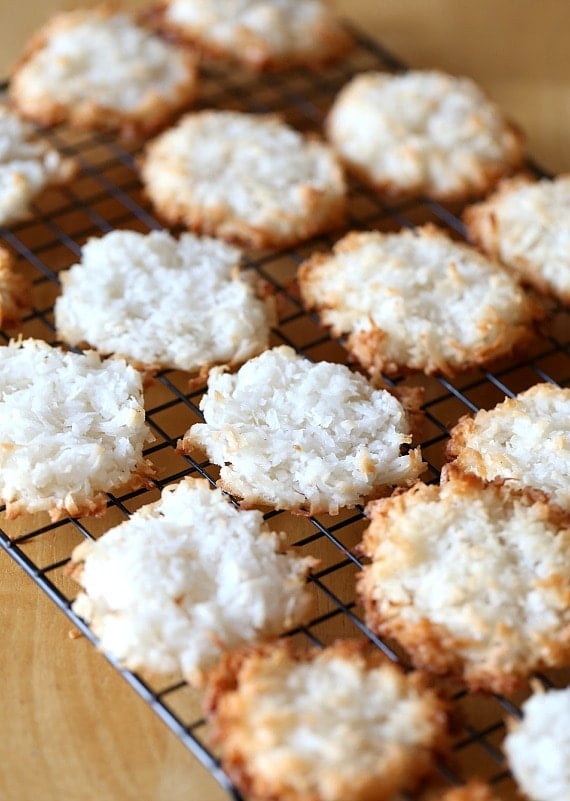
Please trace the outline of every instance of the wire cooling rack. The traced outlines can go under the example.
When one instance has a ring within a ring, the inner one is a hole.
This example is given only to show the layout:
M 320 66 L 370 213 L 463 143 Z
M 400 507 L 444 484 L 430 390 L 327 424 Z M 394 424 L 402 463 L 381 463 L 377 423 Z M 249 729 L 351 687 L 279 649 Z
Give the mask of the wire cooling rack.
M 47 191 L 35 207 L 32 219 L 0 232 L 1 237 L 18 257 L 20 270 L 33 280 L 35 305 L 20 327 L 21 334 L 55 342 L 52 307 L 59 290 L 58 272 L 74 263 L 86 238 L 117 228 L 145 231 L 160 227 L 142 193 L 135 162 L 142 145 L 125 146 L 109 135 L 77 134 L 61 128 L 42 134 L 62 152 L 79 160 L 81 173 L 69 187 Z M 67 519 L 48 524 L 42 516 L 31 517 L 28 528 L 0 516 L 0 544 L 85 636 L 96 644 L 96 639 L 69 607 L 78 589 L 64 572 L 73 547 L 86 538 L 96 537 L 131 514 L 138 507 L 156 498 L 160 488 L 189 474 L 202 474 L 215 481 L 216 469 L 206 462 L 196 462 L 175 451 L 177 441 L 192 423 L 201 420 L 198 404 L 205 387 L 189 390 L 186 374 L 165 370 L 146 393 L 147 419 L 156 439 L 146 453 L 159 470 L 158 489 L 109 497 L 109 510 L 103 520 Z M 465 413 L 488 407 L 542 380 L 567 385 L 570 377 L 570 322 L 567 310 L 551 303 L 548 322 L 522 358 L 496 363 L 492 370 L 476 369 L 453 380 L 419 377 L 395 379 L 394 383 L 424 387 L 425 396 L 422 450 L 430 469 L 426 480 L 437 480 L 450 427 Z M 325 114 L 339 88 L 356 73 L 367 69 L 402 70 L 406 67 L 375 42 L 356 32 L 357 47 L 346 61 L 320 72 L 293 70 L 283 74 L 256 75 L 210 63 L 204 66 L 201 106 L 257 112 L 277 111 L 287 122 L 303 131 L 319 131 Z M 361 564 L 354 552 L 366 524 L 360 511 L 354 510 L 333 517 L 298 518 L 284 512 L 266 515 L 272 526 L 288 532 L 289 539 L 302 553 L 317 555 L 322 564 L 311 580 L 318 613 L 310 623 L 290 635 L 323 645 L 336 638 L 365 634 L 393 659 L 400 659 L 390 643 L 374 637 L 363 624 L 361 611 L 354 600 L 354 583 Z M 517 715 L 521 697 L 473 696 L 464 691 L 452 691 L 457 731 L 451 757 L 439 766 L 441 787 L 463 783 L 475 773 L 499 787 L 503 799 L 514 798 L 514 788 L 500 750 L 506 715 Z M 322 237 L 294 250 L 248 254 L 247 263 L 275 288 L 281 317 L 273 335 L 273 344 L 287 343 L 313 360 L 346 361 L 346 355 L 340 344 L 330 339 L 313 317 L 303 312 L 293 286 L 298 264 L 313 251 L 329 249 L 333 238 Z M 201 715 L 198 694 L 183 682 L 163 685 L 115 666 L 126 680 L 226 789 L 229 798 L 241 798 L 207 746 L 207 726 Z M 350 180 L 349 228 L 393 230 L 432 221 L 461 238 L 464 229 L 457 214 L 460 209 L 425 200 L 388 205 L 357 181 Z M 561 672 L 538 678 L 546 685 L 562 686 L 568 677 Z M 0 333 L 5 343 L 14 331 Z

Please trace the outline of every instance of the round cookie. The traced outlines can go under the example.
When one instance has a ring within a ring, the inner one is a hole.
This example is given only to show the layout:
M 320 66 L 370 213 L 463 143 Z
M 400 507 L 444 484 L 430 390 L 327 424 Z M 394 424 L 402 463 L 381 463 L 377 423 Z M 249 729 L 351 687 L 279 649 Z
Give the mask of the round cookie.
M 383 636 L 395 637 L 409 652 L 416 667 L 462 678 L 472 690 L 512 691 L 536 668 L 567 665 L 570 654 L 570 611 L 568 607 L 570 543 L 569 519 L 544 503 L 506 493 L 500 487 L 481 484 L 477 479 L 450 474 L 441 486 L 417 484 L 408 491 L 368 505 L 367 512 L 372 522 L 364 534 L 361 551 L 373 561 L 364 568 L 357 585 L 370 629 Z
M 570 729 L 568 725 L 570 718 L 570 687 L 562 690 L 553 689 L 543 692 L 537 692 L 522 704 L 523 717 L 522 721 L 509 720 L 509 733 L 505 739 L 504 746 L 511 770 L 521 789 L 531 801 L 559 801 L 570 797 Z
M 157 4 L 150 18 L 169 34 L 189 42 L 210 55 L 234 59 L 254 69 L 285 68 L 300 65 L 316 67 L 341 55 L 352 45 L 352 37 L 335 17 L 326 0 L 165 0 Z
M 539 291 L 557 296 L 565 305 L 570 305 L 570 175 L 562 175 L 552 180 L 544 179 L 533 183 L 530 178 L 521 176 L 501 182 L 497 192 L 483 202 L 467 209 L 464 215 L 469 237 L 488 254 L 500 260 L 514 271 L 516 275 Z
M 197 71 L 195 58 L 191 53 L 161 39 L 137 24 L 131 16 L 114 11 L 110 6 L 104 5 L 90 9 L 81 9 L 56 15 L 32 38 L 24 55 L 14 69 L 10 85 L 10 99 L 22 115 L 42 125 L 53 125 L 64 121 L 75 127 L 92 129 L 115 130 L 126 136 L 151 133 L 162 127 L 178 112 L 189 105 L 195 99 L 197 88 Z
M 315 254 L 298 270 L 301 295 L 306 308 L 317 310 L 323 325 L 330 326 L 335 336 L 346 337 L 345 347 L 373 376 L 381 371 L 392 374 L 404 369 L 451 375 L 506 354 L 529 335 L 532 321 L 540 312 L 507 272 L 468 246 L 454 241 L 432 225 L 415 230 L 403 230 L 396 233 L 352 232 L 336 243 L 331 255 Z
M 67 353 L 40 340 L 26 339 L 0 348 L 0 498 L 6 505 L 6 516 L 11 519 L 24 512 L 48 511 L 53 521 L 65 516 L 99 515 L 106 509 L 106 492 L 148 485 L 153 468 L 142 456 L 143 446 L 152 436 L 145 423 L 141 378 L 138 372 L 121 360 L 108 360 L 103 363 L 94 351 L 83 354 Z
M 86 342 L 102 353 L 119 354 L 135 365 L 146 369 L 175 368 L 201 374 L 214 364 L 237 365 L 267 348 L 273 308 L 270 302 L 263 301 L 256 296 L 255 286 L 246 273 L 239 273 L 241 254 L 238 249 L 217 240 L 185 234 L 178 241 L 164 231 L 154 231 L 146 235 L 129 231 L 114 231 L 102 237 L 89 240 L 82 250 L 81 262 L 60 275 L 63 287 L 62 295 L 55 302 L 55 320 L 58 336 L 74 346 Z
M 77 167 L 76 161 L 64 157 L 37 136 L 32 126 L 11 113 L 4 105 L 0 104 L 0 140 L 2 144 L 0 155 L 0 225 L 6 226 L 30 216 L 30 202 L 48 186 L 67 183 L 75 174 Z
M 462 472 L 473 474 L 488 482 L 500 480 L 509 488 L 541 491 L 552 502 L 570 512 L 570 389 L 541 382 L 513 398 L 507 398 L 491 410 L 481 410 L 473 417 L 464 416 L 452 430 L 446 453 Z
M 404 409 L 398 400 L 385 390 L 376 390 L 360 375 L 341 365 L 323 362 L 313 364 L 284 345 L 267 351 L 244 365 L 233 376 L 216 367 L 211 371 L 207 391 L 200 404 L 206 422 L 192 425 L 179 445 L 185 451 L 204 450 L 212 462 L 221 466 L 219 486 L 244 500 L 247 505 L 266 505 L 300 512 L 337 514 L 341 507 L 352 507 L 369 497 L 376 497 L 389 486 L 411 484 L 423 468 L 419 448 L 402 455 L 401 447 L 411 442 L 410 428 Z
M 484 194 L 503 176 L 513 172 L 521 166 L 523 158 L 522 137 L 472 80 L 435 71 L 410 71 L 399 74 L 369 72 L 358 75 L 343 88 L 332 106 L 326 124 L 328 137 L 349 169 L 378 191 L 389 196 L 404 197 L 424 195 L 446 201 L 463 199 Z
M 162 218 L 171 225 L 182 223 L 196 232 L 210 234 L 255 248 L 292 246 L 321 232 L 338 226 L 344 221 L 345 185 L 342 169 L 329 146 L 307 138 L 273 117 L 225 111 L 206 111 L 187 115 L 173 128 L 165 132 L 147 146 L 142 165 L 142 178 L 148 195 Z
M 187 478 L 164 489 L 160 500 L 142 507 L 128 520 L 110 530 L 95 542 L 86 541 L 73 550 L 73 576 L 83 589 L 73 604 L 74 611 L 86 620 L 100 640 L 100 647 L 130 669 L 162 674 L 180 672 L 194 684 L 200 685 L 204 671 L 211 667 L 227 649 L 280 634 L 286 628 L 303 623 L 310 613 L 311 599 L 305 579 L 315 560 L 283 552 L 283 536 L 269 529 L 260 512 L 238 510 L 220 490 L 212 489 L 206 480 Z
M 227 655 L 212 673 L 207 692 L 206 707 L 212 726 L 214 743 L 220 746 L 222 765 L 241 791 L 258 801 L 285 799 L 289 801 L 388 801 L 400 790 L 413 787 L 433 766 L 436 753 L 447 746 L 445 705 L 429 687 L 425 677 L 417 673 L 405 674 L 377 653 L 365 654 L 354 641 L 340 641 L 323 650 L 304 651 L 282 641 Z

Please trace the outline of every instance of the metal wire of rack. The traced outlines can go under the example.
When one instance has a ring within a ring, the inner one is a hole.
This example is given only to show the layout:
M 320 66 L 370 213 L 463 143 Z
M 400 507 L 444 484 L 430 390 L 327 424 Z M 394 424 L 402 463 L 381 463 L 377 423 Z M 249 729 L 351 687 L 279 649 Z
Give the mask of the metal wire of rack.
M 52 309 L 59 285 L 58 273 L 76 261 L 85 239 L 120 227 L 144 232 L 160 226 L 142 192 L 135 163 L 142 143 L 127 147 L 109 135 L 92 135 L 60 128 L 43 133 L 59 150 L 79 160 L 82 170 L 72 185 L 45 193 L 35 206 L 33 218 L 8 229 L 0 228 L 0 237 L 18 257 L 20 269 L 34 281 L 35 306 L 21 324 L 21 334 L 55 342 Z M 425 392 L 422 451 L 430 466 L 426 480 L 437 480 L 450 427 L 463 414 L 492 405 L 542 380 L 567 385 L 570 379 L 570 323 L 568 311 L 552 302 L 548 322 L 523 357 L 499 361 L 490 369 L 475 369 L 452 380 L 419 376 L 395 379 L 395 384 L 422 386 Z M 201 106 L 260 112 L 278 112 L 287 122 L 303 131 L 318 131 L 335 94 L 354 73 L 369 69 L 405 70 L 405 66 L 377 43 L 356 32 L 357 46 L 349 58 L 320 72 L 292 70 L 285 73 L 254 76 L 247 72 L 210 63 L 203 70 Z M 361 565 L 354 551 L 365 525 L 361 510 L 351 510 L 336 517 L 294 518 L 284 511 L 267 514 L 270 524 L 289 533 L 290 542 L 304 553 L 317 553 L 322 565 L 311 578 L 318 613 L 307 625 L 290 634 L 321 645 L 339 636 L 365 635 L 394 660 L 402 659 L 396 648 L 368 632 L 354 598 L 354 578 Z M 77 589 L 64 573 L 73 547 L 83 539 L 96 537 L 131 514 L 139 505 L 156 499 L 158 490 L 140 491 L 109 497 L 109 510 L 102 522 L 85 518 L 38 524 L 36 515 L 22 534 L 0 510 L 0 545 L 94 645 L 97 639 L 70 608 Z M 439 766 L 444 786 L 464 783 L 474 772 L 501 788 L 503 798 L 513 798 L 514 790 L 500 750 L 505 714 L 518 715 L 517 701 L 498 696 L 475 697 L 463 690 L 451 693 L 458 722 L 452 758 Z M 205 387 L 188 390 L 186 374 L 164 370 L 146 393 L 147 420 L 156 438 L 145 454 L 159 469 L 158 489 L 189 474 L 200 474 L 215 481 L 216 469 L 206 462 L 197 462 L 175 451 L 177 441 L 192 423 L 201 420 L 198 404 Z M 313 360 L 347 361 L 343 347 L 324 333 L 313 316 L 304 312 L 293 289 L 297 266 L 310 252 L 331 247 L 334 237 L 326 235 L 293 250 L 248 254 L 246 263 L 275 288 L 281 317 L 273 335 L 273 344 L 287 343 Z M 121 668 L 110 659 L 122 676 L 216 778 L 231 799 L 241 797 L 207 746 L 205 722 L 200 713 L 198 694 L 181 681 L 164 685 Z M 392 230 L 431 221 L 461 237 L 464 232 L 457 208 L 426 200 L 387 204 L 355 179 L 350 181 L 349 228 Z M 38 560 L 36 543 L 49 541 L 53 558 L 46 563 Z M 563 684 L 567 676 L 539 676 L 546 686 Z M 13 332 L 1 331 L 0 336 L 5 343 Z

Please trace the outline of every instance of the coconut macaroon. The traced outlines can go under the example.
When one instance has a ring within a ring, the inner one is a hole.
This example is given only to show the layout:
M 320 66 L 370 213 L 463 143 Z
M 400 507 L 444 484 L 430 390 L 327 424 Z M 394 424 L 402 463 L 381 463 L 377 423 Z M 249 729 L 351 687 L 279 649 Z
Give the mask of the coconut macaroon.
M 207 392 L 199 403 L 206 422 L 192 425 L 179 445 L 186 453 L 197 449 L 205 451 L 212 462 L 221 466 L 219 486 L 244 500 L 247 505 L 259 504 L 300 512 L 337 514 L 341 507 L 352 507 L 369 497 L 376 497 L 389 486 L 411 484 L 423 469 L 419 447 L 402 455 L 401 448 L 412 441 L 406 413 L 399 401 L 387 391 L 374 389 L 363 376 L 353 373 L 345 366 L 326 362 L 312 363 L 284 345 L 268 351 L 246 363 L 233 375 L 218 368 L 211 370 Z
M 350 170 L 378 191 L 389 196 L 404 197 L 424 195 L 447 201 L 484 194 L 498 179 L 520 167 L 523 159 L 522 137 L 472 80 L 435 71 L 410 71 L 400 74 L 368 72 L 358 75 L 343 88 L 333 104 L 326 123 L 329 138 Z
M 372 522 L 364 534 L 361 551 L 373 561 L 364 568 L 357 586 L 370 628 L 381 635 L 395 637 L 408 650 L 415 665 L 440 674 L 451 674 L 463 679 L 470 688 L 507 692 L 514 690 L 535 668 L 565 665 L 570 658 L 570 579 L 568 568 L 570 553 L 570 519 L 545 503 L 510 495 L 497 486 L 481 484 L 475 477 L 458 477 L 451 472 L 442 486 L 418 484 L 406 492 L 369 504 L 366 511 Z
M 446 453 L 461 471 L 475 475 L 486 481 L 502 480 L 508 488 L 540 490 L 549 500 L 570 512 L 570 388 L 561 388 L 548 383 L 540 383 L 512 398 L 507 398 L 491 410 L 480 410 L 474 417 L 464 416 L 452 430 Z
M 424 675 L 416 673 L 405 674 L 378 654 L 366 654 L 352 641 L 338 642 L 323 650 L 304 651 L 284 641 L 227 655 L 212 673 L 205 704 L 213 727 L 213 740 L 220 746 L 222 765 L 240 790 L 256 800 L 319 801 L 386 801 L 399 790 L 410 788 L 431 769 L 435 753 L 447 746 L 445 705 L 429 687 Z
M 539 311 L 511 276 L 498 265 L 464 244 L 455 242 L 431 224 L 414 231 L 403 230 L 396 233 L 352 232 L 338 242 L 330 255 L 316 254 L 300 267 L 299 280 L 302 299 L 307 308 L 316 309 L 323 324 L 331 328 L 335 336 L 346 337 L 345 347 L 373 375 L 383 372 L 390 375 L 405 369 L 452 375 L 458 371 L 481 364 L 508 353 L 530 334 L 530 324 Z
M 178 125 L 162 134 L 147 147 L 142 165 L 142 178 L 147 192 L 158 212 L 170 224 L 184 224 L 192 230 L 236 241 L 253 248 L 290 246 L 343 223 L 345 203 L 345 184 L 342 170 L 332 150 L 321 142 L 306 138 L 274 117 L 226 111 L 204 111 L 184 116 Z
M 258 299 L 253 281 L 239 271 L 241 254 L 238 249 L 217 240 L 185 234 L 178 241 L 165 232 L 154 231 L 147 235 L 129 231 L 113 231 L 100 238 L 91 239 L 83 248 L 81 262 L 60 275 L 64 291 L 55 304 L 55 321 L 59 337 L 72 344 L 88 343 L 101 352 L 119 354 L 135 365 L 149 369 L 176 368 L 192 372 L 205 372 L 213 364 L 237 365 L 267 348 L 273 308 L 271 302 Z
M 30 204 L 47 186 L 64 184 L 72 178 L 78 166 L 74 160 L 63 157 L 38 136 L 31 125 L 21 120 L 0 103 L 0 225 L 8 225 L 28 217 L 30 213 Z
M 131 16 L 114 11 L 109 5 L 77 10 L 56 15 L 31 40 L 23 56 L 14 69 L 10 85 L 10 99 L 22 115 L 43 125 L 53 125 L 64 121 L 75 127 L 93 129 L 116 130 L 127 136 L 153 132 L 167 123 L 170 118 L 193 101 L 197 92 L 197 70 L 195 57 L 191 53 L 161 39 L 137 24 Z
M 40 340 L 28 339 L 0 347 L 0 498 L 6 505 L 7 518 L 13 518 L 24 512 L 48 511 L 53 521 L 65 516 L 103 514 L 106 506 L 105 492 L 148 485 L 153 472 L 151 465 L 142 457 L 143 445 L 153 437 L 146 426 L 140 374 L 121 360 L 101 361 L 97 353 L 89 352 L 82 355 L 64 352 Z
M 502 181 L 497 192 L 483 202 L 467 209 L 464 216 L 470 238 L 487 253 L 498 258 L 516 273 L 522 280 L 541 292 L 552 294 L 570 306 L 570 176 L 562 175 L 553 180 L 544 179 L 536 182 L 524 176 Z
M 165 487 L 159 501 L 142 507 L 127 521 L 107 532 L 96 542 L 85 541 L 74 550 L 72 575 L 84 589 L 73 604 L 73 610 L 87 621 L 100 640 L 100 647 L 132 670 L 144 669 L 156 674 L 179 672 L 193 684 L 200 685 L 204 673 L 226 649 L 277 635 L 307 619 L 313 602 L 306 586 L 307 575 L 316 560 L 284 551 L 284 535 L 269 530 L 260 512 L 238 510 L 220 490 L 212 489 L 205 479 L 186 478 L 178 484 Z
M 341 55 L 352 45 L 352 37 L 336 18 L 326 0 L 161 0 L 150 15 L 161 29 L 198 47 L 210 55 L 234 59 L 254 69 L 283 68 L 299 65 L 316 67 Z
M 16 271 L 13 257 L 7 249 L 0 245 L 0 326 L 9 327 L 18 323 L 24 311 L 31 303 L 31 282 Z
M 522 721 L 509 720 L 509 732 L 504 742 L 504 747 L 511 770 L 520 787 L 532 801 L 559 801 L 570 798 L 570 729 L 568 725 L 570 718 L 570 687 L 562 690 L 553 689 L 543 692 L 536 692 L 522 705 L 523 717 Z

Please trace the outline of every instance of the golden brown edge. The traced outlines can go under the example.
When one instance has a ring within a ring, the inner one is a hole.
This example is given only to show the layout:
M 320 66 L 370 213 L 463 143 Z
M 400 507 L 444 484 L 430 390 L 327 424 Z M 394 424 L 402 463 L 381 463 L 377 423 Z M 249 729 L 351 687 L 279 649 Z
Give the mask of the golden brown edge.
M 389 618 L 380 614 L 373 593 L 375 585 L 371 578 L 371 572 L 366 564 L 357 578 L 356 591 L 365 615 L 365 622 L 372 632 L 381 636 L 393 637 L 406 649 L 415 668 L 458 681 L 473 692 L 488 692 L 510 694 L 525 686 L 532 671 L 565 666 L 570 658 L 570 624 L 561 630 L 557 639 L 541 643 L 548 653 L 547 659 L 539 657 L 524 664 L 520 661 L 513 670 L 500 672 L 483 666 L 470 666 L 455 652 L 466 644 L 461 638 L 455 638 L 442 624 L 434 624 L 427 617 L 413 623 L 403 620 L 395 614 Z M 446 464 L 442 471 L 442 485 L 455 479 L 468 491 L 489 487 L 507 500 L 517 499 L 528 506 L 539 505 L 543 520 L 559 529 L 570 529 L 570 512 L 545 502 L 543 493 L 532 490 L 511 490 L 502 482 L 485 482 L 472 474 L 464 473 L 452 464 Z M 388 507 L 396 505 L 403 513 L 407 498 L 416 494 L 432 497 L 439 495 L 440 486 L 418 482 L 409 489 L 399 488 L 388 498 L 369 503 L 365 511 L 371 522 L 356 550 L 372 560 L 374 555 L 374 541 L 382 536 L 382 520 L 387 517 Z
M 480 202 L 467 207 L 464 211 L 462 217 L 465 226 L 468 240 L 482 252 L 487 255 L 498 260 L 510 273 L 513 277 L 524 285 L 531 288 L 544 297 L 556 297 L 565 305 L 570 306 L 570 291 L 566 293 L 555 290 L 530 261 L 520 257 L 509 263 L 501 259 L 497 210 L 503 200 L 522 186 L 536 183 L 528 173 L 523 173 L 510 178 L 505 178 L 501 180 L 493 193 Z
M 247 670 L 250 660 L 287 661 L 294 663 L 310 662 L 320 655 L 360 660 L 369 670 L 386 664 L 403 674 L 401 667 L 395 664 L 366 640 L 337 640 L 324 650 L 315 647 L 308 649 L 288 639 L 279 639 L 272 642 L 255 644 L 226 654 L 208 676 L 203 706 L 211 728 L 210 738 L 213 745 L 221 746 L 223 767 L 238 788 L 258 801 L 310 801 L 323 801 L 317 790 L 308 794 L 282 784 L 277 792 L 274 783 L 255 775 L 254 767 L 248 764 L 247 755 L 240 746 L 224 750 L 234 711 L 230 708 L 229 717 L 222 708 L 230 696 L 239 696 L 241 673 Z M 352 787 L 354 800 L 369 801 L 373 796 L 376 801 L 387 801 L 400 786 L 392 773 L 402 773 L 400 762 L 404 762 L 407 774 L 407 788 L 411 789 L 433 769 L 432 754 L 443 754 L 449 750 L 449 737 L 447 728 L 448 706 L 440 693 L 435 691 L 432 680 L 427 673 L 416 671 L 406 674 L 406 681 L 419 693 L 430 699 L 432 720 L 435 730 L 432 744 L 419 749 L 415 755 L 413 772 L 398 752 L 388 756 L 389 769 L 383 777 L 364 777 L 359 787 Z
M 119 136 L 127 140 L 154 134 L 164 128 L 183 111 L 192 105 L 197 95 L 197 59 L 190 51 L 182 51 L 187 77 L 186 82 L 179 85 L 174 99 L 169 101 L 157 92 L 149 92 L 133 112 L 121 112 L 100 104 L 89 98 L 71 107 L 54 99 L 50 102 L 45 97 L 42 110 L 28 104 L 19 86 L 21 70 L 44 48 L 51 36 L 74 26 L 75 20 L 98 14 L 104 18 L 117 14 L 117 3 L 105 2 L 90 9 L 79 9 L 57 13 L 32 35 L 19 59 L 12 68 L 9 89 L 9 101 L 23 118 L 45 127 L 52 127 L 64 122 L 74 128 L 85 130 L 116 131 Z
M 346 56 L 354 46 L 354 36 L 333 17 L 330 25 L 322 27 L 315 37 L 316 41 L 324 42 L 324 46 L 320 50 L 316 47 L 307 52 L 298 56 L 274 56 L 263 39 L 243 29 L 242 34 L 245 40 L 240 42 L 240 47 L 235 51 L 202 39 L 200 34 L 172 23 L 166 18 L 165 10 L 168 5 L 168 0 L 159 0 L 141 13 L 139 19 L 142 24 L 155 30 L 173 42 L 191 47 L 202 56 L 222 61 L 236 62 L 254 72 L 273 71 L 283 71 L 301 66 L 315 71 Z

